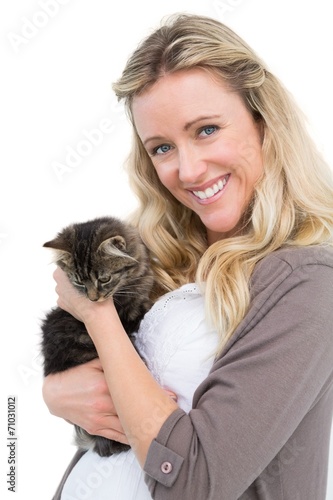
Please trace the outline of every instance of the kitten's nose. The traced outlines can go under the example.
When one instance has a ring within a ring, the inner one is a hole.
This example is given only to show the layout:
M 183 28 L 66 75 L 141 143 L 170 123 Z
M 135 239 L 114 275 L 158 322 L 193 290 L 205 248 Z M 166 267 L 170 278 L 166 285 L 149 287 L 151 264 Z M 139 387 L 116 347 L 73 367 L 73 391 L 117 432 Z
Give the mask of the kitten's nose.
M 91 289 L 89 290 L 87 290 L 87 295 L 89 299 L 89 300 L 94 301 L 94 302 L 99 300 L 99 294 L 97 290 Z

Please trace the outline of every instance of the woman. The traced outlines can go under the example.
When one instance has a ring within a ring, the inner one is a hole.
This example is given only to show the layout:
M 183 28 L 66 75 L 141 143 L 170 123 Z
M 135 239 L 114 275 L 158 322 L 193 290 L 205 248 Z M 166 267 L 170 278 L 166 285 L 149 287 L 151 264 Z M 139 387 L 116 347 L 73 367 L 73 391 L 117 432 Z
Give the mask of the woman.
M 90 303 L 72 291 L 61 269 L 55 272 L 59 305 L 84 322 L 98 350 L 99 360 L 46 379 L 43 392 L 50 411 L 97 434 L 131 444 L 131 452 L 104 459 L 89 451 L 76 457 L 64 487 L 61 499 L 80 498 L 237 500 L 279 499 L 325 500 L 328 454 L 333 398 L 333 299 L 333 191 L 330 173 L 307 134 L 298 110 L 285 89 L 244 42 L 227 27 L 207 17 L 175 15 L 138 47 L 114 88 L 118 97 L 124 99 L 133 125 L 134 139 L 129 165 L 130 179 L 141 204 L 134 222 L 152 253 L 152 265 L 157 279 L 156 302 L 141 324 L 136 343 L 147 361 L 148 369 L 138 356 L 122 328 L 112 301 Z

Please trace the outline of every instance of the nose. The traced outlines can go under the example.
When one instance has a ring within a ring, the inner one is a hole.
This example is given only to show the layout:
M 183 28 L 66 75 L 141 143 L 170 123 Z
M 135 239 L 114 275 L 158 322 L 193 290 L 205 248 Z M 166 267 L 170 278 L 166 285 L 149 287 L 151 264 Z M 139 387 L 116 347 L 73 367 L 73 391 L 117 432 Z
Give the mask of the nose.
M 87 296 L 91 302 L 92 300 L 93 302 L 98 301 L 99 297 L 99 295 L 98 290 L 97 290 L 93 287 L 87 287 Z
M 205 174 L 207 170 L 207 162 L 203 159 L 198 151 L 193 147 L 189 146 L 188 148 L 182 148 L 179 152 L 178 158 L 179 164 L 178 168 L 179 172 L 179 180 L 185 184 L 197 184 L 203 179 Z

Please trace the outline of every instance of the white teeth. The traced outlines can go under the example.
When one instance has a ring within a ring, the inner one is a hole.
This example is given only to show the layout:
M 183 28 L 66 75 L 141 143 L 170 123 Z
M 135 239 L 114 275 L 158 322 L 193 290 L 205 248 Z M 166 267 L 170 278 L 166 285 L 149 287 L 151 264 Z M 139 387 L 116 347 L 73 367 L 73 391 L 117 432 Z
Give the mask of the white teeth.
M 213 194 L 215 194 L 213 189 L 212 188 L 208 188 L 205 190 L 205 194 L 207 198 L 209 198 L 213 196 L 215 195 Z
M 198 197 L 198 198 L 202 200 L 204 199 L 208 199 L 214 196 L 217 192 L 221 191 L 227 182 L 228 176 L 223 178 L 223 180 L 221 179 L 211 187 L 208 188 L 204 191 L 193 191 L 194 195 Z
M 206 194 L 202 191 L 194 191 L 193 193 L 198 197 L 201 199 L 205 199 L 207 198 Z

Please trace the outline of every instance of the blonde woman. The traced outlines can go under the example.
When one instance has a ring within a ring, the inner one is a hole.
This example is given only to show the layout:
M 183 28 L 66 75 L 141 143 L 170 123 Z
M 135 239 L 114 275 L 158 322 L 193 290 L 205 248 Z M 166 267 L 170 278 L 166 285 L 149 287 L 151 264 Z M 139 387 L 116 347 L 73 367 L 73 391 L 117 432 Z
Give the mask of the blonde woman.
M 99 360 L 45 379 L 44 396 L 51 412 L 97 434 L 131 444 L 131 451 L 103 459 L 91 451 L 79 451 L 54 498 L 191 500 L 325 500 L 329 441 L 332 418 L 333 382 L 333 192 L 330 172 L 308 136 L 302 118 L 289 94 L 245 42 L 227 27 L 214 20 L 197 16 L 177 15 L 170 18 L 135 50 L 114 90 L 124 100 L 133 125 L 134 139 L 128 168 L 131 182 L 141 204 L 134 220 L 152 254 L 152 265 L 156 276 L 155 303 L 142 322 L 135 341 L 148 366 L 137 355 L 123 329 L 111 299 L 101 303 L 92 303 L 76 294 L 59 268 L 55 273 L 60 306 L 84 322 L 98 350 Z

